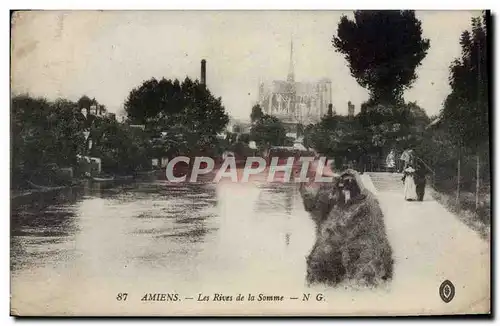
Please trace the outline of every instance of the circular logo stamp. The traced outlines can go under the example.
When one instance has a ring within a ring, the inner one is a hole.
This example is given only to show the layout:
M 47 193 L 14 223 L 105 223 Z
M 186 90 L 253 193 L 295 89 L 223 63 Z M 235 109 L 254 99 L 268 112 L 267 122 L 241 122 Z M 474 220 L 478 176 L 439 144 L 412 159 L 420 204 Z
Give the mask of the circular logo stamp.
M 455 288 L 452 282 L 448 280 L 445 280 L 440 286 L 439 290 L 439 294 L 441 298 L 445 303 L 449 303 L 454 298 L 455 294 Z

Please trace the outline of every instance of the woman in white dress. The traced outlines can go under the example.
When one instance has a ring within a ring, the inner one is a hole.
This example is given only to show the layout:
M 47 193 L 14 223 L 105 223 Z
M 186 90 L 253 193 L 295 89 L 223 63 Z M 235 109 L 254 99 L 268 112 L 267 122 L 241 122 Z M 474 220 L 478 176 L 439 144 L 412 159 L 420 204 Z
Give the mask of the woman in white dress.
M 413 149 L 409 149 L 404 152 L 402 156 L 402 160 L 404 160 L 403 176 L 404 188 L 404 192 L 405 200 L 410 201 L 417 200 L 418 198 L 416 190 L 415 175 L 415 155 Z
M 393 148 L 388 155 L 386 159 L 386 166 L 387 172 L 394 172 L 396 167 L 395 156 L 395 152 Z
M 404 194 L 405 200 L 410 201 L 417 200 L 416 184 L 415 183 L 414 177 L 415 169 L 410 165 L 403 171 L 404 173 L 403 179 L 404 185 Z

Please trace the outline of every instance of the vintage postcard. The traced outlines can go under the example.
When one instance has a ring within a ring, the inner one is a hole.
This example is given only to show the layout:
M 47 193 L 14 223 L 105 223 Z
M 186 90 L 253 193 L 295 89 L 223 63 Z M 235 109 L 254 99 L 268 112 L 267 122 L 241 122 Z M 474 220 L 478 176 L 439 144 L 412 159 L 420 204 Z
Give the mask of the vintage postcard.
M 10 232 L 11 316 L 391 316 L 491 314 L 491 183 L 489 74 L 492 70 L 489 11 L 177 11 L 11 11 L 11 161 L 11 203 Z

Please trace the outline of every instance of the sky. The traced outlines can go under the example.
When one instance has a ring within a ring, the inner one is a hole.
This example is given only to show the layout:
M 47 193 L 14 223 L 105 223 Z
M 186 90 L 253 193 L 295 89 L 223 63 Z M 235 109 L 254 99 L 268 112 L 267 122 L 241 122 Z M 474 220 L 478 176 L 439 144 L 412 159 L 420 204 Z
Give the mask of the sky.
M 290 42 L 293 37 L 295 77 L 296 81 L 314 81 L 324 77 L 332 80 L 332 102 L 338 114 L 347 114 L 347 101 L 354 103 L 357 112 L 361 103 L 368 99 L 368 94 L 350 74 L 347 63 L 341 54 L 335 52 L 331 42 L 341 16 L 345 14 L 352 17 L 352 12 L 330 11 L 67 11 L 32 11 L 18 13 L 13 17 L 11 37 L 11 90 L 13 94 L 27 93 L 33 96 L 42 96 L 52 99 L 60 97 L 76 101 L 84 94 L 105 105 L 110 112 L 122 114 L 123 104 L 131 90 L 150 78 L 183 79 L 187 76 L 199 80 L 201 59 L 207 60 L 207 86 L 216 97 L 220 96 L 227 112 L 234 118 L 248 120 L 252 106 L 257 102 L 259 81 L 285 80 L 289 68 Z M 417 71 L 418 79 L 405 94 L 406 101 L 415 101 L 430 115 L 437 114 L 450 90 L 448 82 L 450 64 L 461 52 L 459 41 L 461 32 L 469 28 L 471 18 L 480 14 L 476 11 L 417 11 L 416 15 L 422 22 L 423 36 L 430 39 L 431 48 Z

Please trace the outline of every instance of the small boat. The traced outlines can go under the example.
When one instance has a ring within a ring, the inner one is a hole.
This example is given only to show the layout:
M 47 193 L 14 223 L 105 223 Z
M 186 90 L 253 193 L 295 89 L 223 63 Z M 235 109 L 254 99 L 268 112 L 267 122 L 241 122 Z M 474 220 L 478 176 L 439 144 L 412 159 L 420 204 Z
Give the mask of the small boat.
M 115 177 L 111 176 L 112 177 L 92 177 L 92 180 L 98 182 L 102 182 L 111 181 L 115 180 Z
M 33 182 L 29 181 L 26 182 L 31 186 L 29 187 L 31 187 L 35 189 L 47 191 L 62 189 L 66 187 L 67 186 L 45 186 L 34 184 Z

